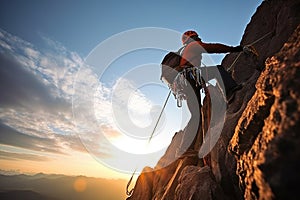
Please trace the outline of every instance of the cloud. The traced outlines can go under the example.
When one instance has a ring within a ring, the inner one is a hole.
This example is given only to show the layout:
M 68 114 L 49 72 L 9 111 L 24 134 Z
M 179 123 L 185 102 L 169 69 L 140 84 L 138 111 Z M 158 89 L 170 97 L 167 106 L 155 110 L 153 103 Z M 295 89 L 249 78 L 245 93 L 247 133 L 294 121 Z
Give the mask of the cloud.
M 24 160 L 37 161 L 41 161 L 43 162 L 48 161 L 52 160 L 47 157 L 33 154 L 18 153 L 14 153 L 0 150 L 0 159 L 5 160 Z
M 31 44 L 0 29 L 0 105 L 0 143 L 14 147 L 29 149 L 38 152 L 45 152 L 57 154 L 67 154 L 69 150 L 74 150 L 84 152 L 82 145 L 76 134 L 76 125 L 72 120 L 72 86 L 75 75 L 82 63 L 82 59 L 75 53 L 66 51 L 66 49 L 58 48 L 62 51 L 44 50 L 38 50 Z M 52 45 L 57 44 L 53 41 Z
M 43 37 L 49 48 L 45 49 L 37 49 L 31 43 L 27 42 L 0 29 L 0 144 L 8 145 L 12 147 L 28 149 L 37 153 L 42 152 L 66 155 L 73 151 L 86 152 L 91 152 L 98 157 L 107 157 L 110 153 L 109 141 L 104 138 L 116 139 L 120 134 L 113 115 L 114 113 L 112 102 L 113 91 L 115 91 L 114 102 L 117 110 L 126 109 L 120 117 L 125 119 L 130 118 L 137 124 L 142 124 L 146 118 L 147 125 L 152 103 L 137 89 L 131 94 L 134 83 L 124 79 L 119 79 L 112 88 L 104 86 L 90 67 L 85 64 L 83 59 L 75 52 L 68 51 L 63 45 L 47 38 Z M 17 159 L 23 158 L 30 160 L 36 159 L 42 162 L 43 158 L 9 152 L 2 152 L 2 158 L 11 156 Z M 123 86 L 116 89 L 116 85 Z M 130 95 L 130 101 L 127 100 Z
M 14 107 L 16 106 L 21 107 L 25 107 L 33 111 L 37 111 L 42 109 L 48 111 L 59 110 L 72 107 L 71 105 L 61 98 L 52 96 L 51 92 L 47 86 L 43 83 L 32 73 L 24 68 L 27 66 L 22 66 L 22 64 L 13 59 L 11 55 L 0 54 L 0 61 L 1 65 L 0 70 L 0 92 L 1 96 L 0 101 L 1 107 Z
M 121 118 L 125 120 L 129 120 L 133 121 L 137 124 L 141 125 L 146 122 L 147 124 L 147 118 L 150 112 L 151 107 L 153 106 L 151 101 L 149 100 L 135 87 L 133 82 L 127 79 L 119 78 L 111 89 L 100 85 L 96 91 L 94 96 L 95 114 L 98 121 L 104 122 L 106 126 L 107 124 L 117 130 L 116 123 L 117 118 Z
M 29 135 L 22 133 L 19 132 L 12 128 L 1 123 L 0 124 L 0 144 L 9 145 L 9 146 L 18 147 L 35 151 L 42 152 L 47 152 L 54 153 L 63 154 L 60 147 L 55 140 L 56 139 L 45 138 Z
M 58 140 L 61 145 L 66 147 L 67 148 L 77 151 L 86 153 L 87 151 L 82 143 L 82 142 L 78 136 L 76 135 L 56 135 L 57 140 Z

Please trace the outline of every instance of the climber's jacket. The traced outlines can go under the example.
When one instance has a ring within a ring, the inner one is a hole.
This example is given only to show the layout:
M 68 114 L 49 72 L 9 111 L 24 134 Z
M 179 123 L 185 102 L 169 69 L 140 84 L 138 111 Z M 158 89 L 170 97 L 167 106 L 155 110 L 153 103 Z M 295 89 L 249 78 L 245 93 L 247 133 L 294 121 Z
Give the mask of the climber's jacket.
M 202 42 L 200 38 L 196 37 L 197 38 L 192 38 L 193 40 L 187 44 L 182 53 L 182 58 L 180 62 L 180 67 L 192 66 L 199 67 L 201 66 L 202 54 L 203 53 L 222 53 L 235 52 L 239 52 L 243 50 L 244 49 L 240 46 L 232 47 L 234 46 L 228 46 L 223 44 L 217 43 L 206 43 Z

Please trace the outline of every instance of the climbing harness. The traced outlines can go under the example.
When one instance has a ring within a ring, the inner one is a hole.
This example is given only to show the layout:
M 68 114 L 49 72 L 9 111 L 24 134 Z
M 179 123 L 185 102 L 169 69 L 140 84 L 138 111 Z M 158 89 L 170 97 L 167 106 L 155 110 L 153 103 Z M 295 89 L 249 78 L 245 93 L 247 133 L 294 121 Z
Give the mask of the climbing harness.
M 163 106 L 159 116 L 157 120 L 153 130 L 149 138 L 148 143 L 150 143 L 151 139 L 152 139 L 159 122 L 161 118 L 163 112 L 166 106 L 170 96 L 172 92 L 177 100 L 177 106 L 180 107 L 182 106 L 182 101 L 187 98 L 183 91 L 184 87 L 188 85 L 186 77 L 189 76 L 195 80 L 197 84 L 201 85 L 200 74 L 200 69 L 199 69 L 195 67 L 188 67 L 190 68 L 183 69 L 176 77 L 173 83 L 174 84 L 169 84 L 170 91 L 169 92 Z M 136 172 L 136 168 L 128 181 L 126 188 L 126 192 L 127 196 L 131 196 L 134 190 L 134 188 L 133 187 L 130 191 L 129 188 L 130 186 L 134 176 Z
M 177 106 L 182 108 L 182 101 L 187 98 L 183 91 L 184 87 L 188 85 L 187 81 L 187 77 L 194 79 L 197 85 L 202 87 L 202 88 L 206 94 L 207 86 L 201 75 L 201 69 L 198 67 L 187 67 L 177 74 L 173 83 L 168 85 L 170 90 L 164 104 L 157 121 L 153 130 L 149 138 L 148 142 L 149 144 L 152 139 L 161 117 L 164 110 L 169 99 L 171 92 L 177 100 Z M 269 35 L 275 31 L 270 31 L 264 35 L 253 42 L 243 47 L 243 51 L 239 53 L 231 65 L 226 70 L 230 72 L 232 68 L 236 63 L 239 58 L 243 52 L 247 54 L 253 54 L 258 57 L 259 55 L 253 45 L 265 38 Z M 175 173 L 169 182 L 167 186 L 167 189 L 164 194 L 162 199 L 164 199 L 174 180 L 177 175 L 179 170 L 183 163 L 182 159 L 176 169 Z M 130 191 L 129 188 L 137 169 L 135 169 L 132 175 L 127 184 L 126 189 L 126 193 L 129 197 L 133 194 L 134 186 Z M 203 109 L 201 107 L 201 113 L 203 118 L 204 113 Z M 202 138 L 204 143 L 204 130 L 200 130 L 203 132 Z M 204 120 L 202 120 L 201 122 L 203 127 Z M 180 51 L 182 54 L 183 47 Z M 206 65 L 204 65 L 206 71 Z M 207 76 L 207 71 L 206 73 Z
M 148 143 L 150 143 L 151 139 L 152 139 L 159 122 L 161 118 L 163 112 L 166 106 L 170 96 L 172 92 L 177 100 L 177 106 L 180 107 L 182 106 L 182 101 L 187 98 L 186 97 L 185 93 L 183 92 L 184 88 L 188 85 L 187 80 L 187 76 L 189 76 L 189 78 L 194 79 L 197 85 L 203 87 L 204 81 L 202 77 L 201 79 L 201 70 L 197 67 L 187 67 L 189 68 L 185 68 L 180 72 L 179 72 L 174 81 L 173 84 L 169 84 L 170 91 L 169 92 L 163 106 L 159 116 L 157 120 L 153 130 L 149 138 Z M 130 191 L 129 188 L 130 186 L 134 176 L 136 172 L 136 168 L 128 181 L 126 188 L 126 192 L 127 196 L 131 196 L 134 190 L 134 188 L 133 187 Z
M 188 86 L 188 82 L 187 79 L 191 79 L 195 80 L 196 84 L 196 86 L 200 86 L 201 84 L 201 70 L 197 67 L 187 67 L 177 74 L 173 83 L 168 85 L 171 91 L 172 91 L 177 101 L 177 105 L 178 107 L 182 107 L 182 101 L 186 99 L 187 98 L 185 93 L 184 92 L 184 88 Z

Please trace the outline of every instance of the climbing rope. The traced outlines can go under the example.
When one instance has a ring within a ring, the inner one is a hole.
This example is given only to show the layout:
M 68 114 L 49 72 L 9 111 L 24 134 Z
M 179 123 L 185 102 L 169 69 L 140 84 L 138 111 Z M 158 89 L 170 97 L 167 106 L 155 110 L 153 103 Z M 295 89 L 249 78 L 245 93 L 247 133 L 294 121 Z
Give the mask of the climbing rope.
M 127 196 L 131 196 L 134 190 L 134 186 L 131 190 L 129 190 L 129 186 L 130 186 L 134 175 L 135 175 L 137 169 L 135 169 L 132 175 L 127 184 L 126 189 L 126 194 Z
M 231 72 L 232 67 L 234 66 L 239 58 L 243 52 L 248 52 L 252 53 L 257 56 L 258 56 L 258 54 L 256 50 L 253 45 L 257 43 L 265 38 L 269 35 L 273 33 L 275 31 L 271 31 L 267 33 L 253 42 L 247 45 L 245 45 L 242 52 L 240 52 L 231 65 L 227 69 L 228 72 Z
M 271 31 L 267 33 L 253 42 L 250 44 L 248 45 L 251 46 L 257 43 L 269 35 L 270 34 L 275 32 L 273 31 Z
M 166 99 L 164 103 L 163 107 L 157 120 L 153 130 L 149 138 L 148 143 L 149 144 L 151 140 L 152 139 L 159 122 L 161 118 L 163 112 L 166 106 L 170 96 L 171 92 L 171 90 L 170 90 Z M 128 182 L 126 188 L 126 192 L 127 196 L 131 196 L 134 190 L 134 189 L 133 187 L 130 191 L 129 188 L 130 186 L 133 178 L 136 172 L 137 168 L 136 168 L 132 174 L 131 177 Z
M 148 141 L 149 144 L 154 134 L 160 120 L 163 112 L 169 99 L 171 92 L 171 90 L 170 90 L 167 97 L 165 101 L 162 109 L 156 123 L 154 128 L 152 132 Z
M 267 33 L 253 42 L 249 44 L 244 46 L 243 51 L 239 53 L 235 59 L 227 70 L 228 71 L 230 72 L 232 68 L 236 63 L 239 58 L 243 52 L 248 52 L 252 53 L 257 56 L 258 56 L 256 49 L 252 46 L 265 38 L 272 33 L 274 32 L 272 31 L 271 31 Z M 172 90 L 170 90 L 166 99 L 157 121 L 151 134 L 149 138 L 148 143 L 150 143 L 151 139 L 152 139 L 159 122 L 161 118 L 163 112 L 169 99 Z M 130 186 L 137 169 L 135 169 L 132 175 L 127 184 L 126 188 L 126 192 L 127 196 L 131 196 L 134 190 L 134 186 L 130 191 L 129 188 Z M 201 109 L 202 115 L 204 114 L 203 109 Z M 206 66 L 206 65 L 204 65 L 204 66 L 207 71 Z M 202 127 L 203 125 L 203 120 L 202 122 Z M 204 134 L 203 132 L 203 136 L 204 138 Z M 202 131 L 204 131 L 203 129 Z M 197 78 L 198 80 L 198 77 Z
M 239 52 L 238 56 L 237 56 L 230 66 L 227 70 L 229 72 L 231 72 L 232 67 L 233 67 L 239 58 L 241 56 L 242 52 Z

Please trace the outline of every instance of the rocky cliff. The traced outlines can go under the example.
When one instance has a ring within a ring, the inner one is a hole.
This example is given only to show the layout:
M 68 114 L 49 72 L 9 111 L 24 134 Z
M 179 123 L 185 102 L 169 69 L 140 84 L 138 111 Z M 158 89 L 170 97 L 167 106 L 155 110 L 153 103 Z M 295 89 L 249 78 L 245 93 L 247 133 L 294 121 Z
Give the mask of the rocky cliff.
M 137 180 L 134 192 L 127 200 L 155 200 L 168 199 L 172 200 L 203 199 L 300 199 L 296 188 L 300 181 L 300 159 L 300 70 L 300 0 L 265 0 L 257 9 L 246 28 L 241 42 L 243 46 L 252 44 L 260 55 L 256 57 L 250 55 L 233 53 L 226 56 L 222 62 L 223 66 L 231 71 L 233 76 L 238 83 L 243 83 L 243 88 L 236 93 L 233 101 L 228 105 L 225 122 L 220 138 L 210 153 L 208 165 L 200 167 L 196 158 L 185 160 L 183 164 L 179 159 L 165 167 L 166 160 L 174 159 L 176 148 L 181 140 L 182 132 L 177 132 L 165 154 L 155 168 L 166 167 L 156 170 L 146 167 Z M 234 62 L 238 55 L 238 60 Z

